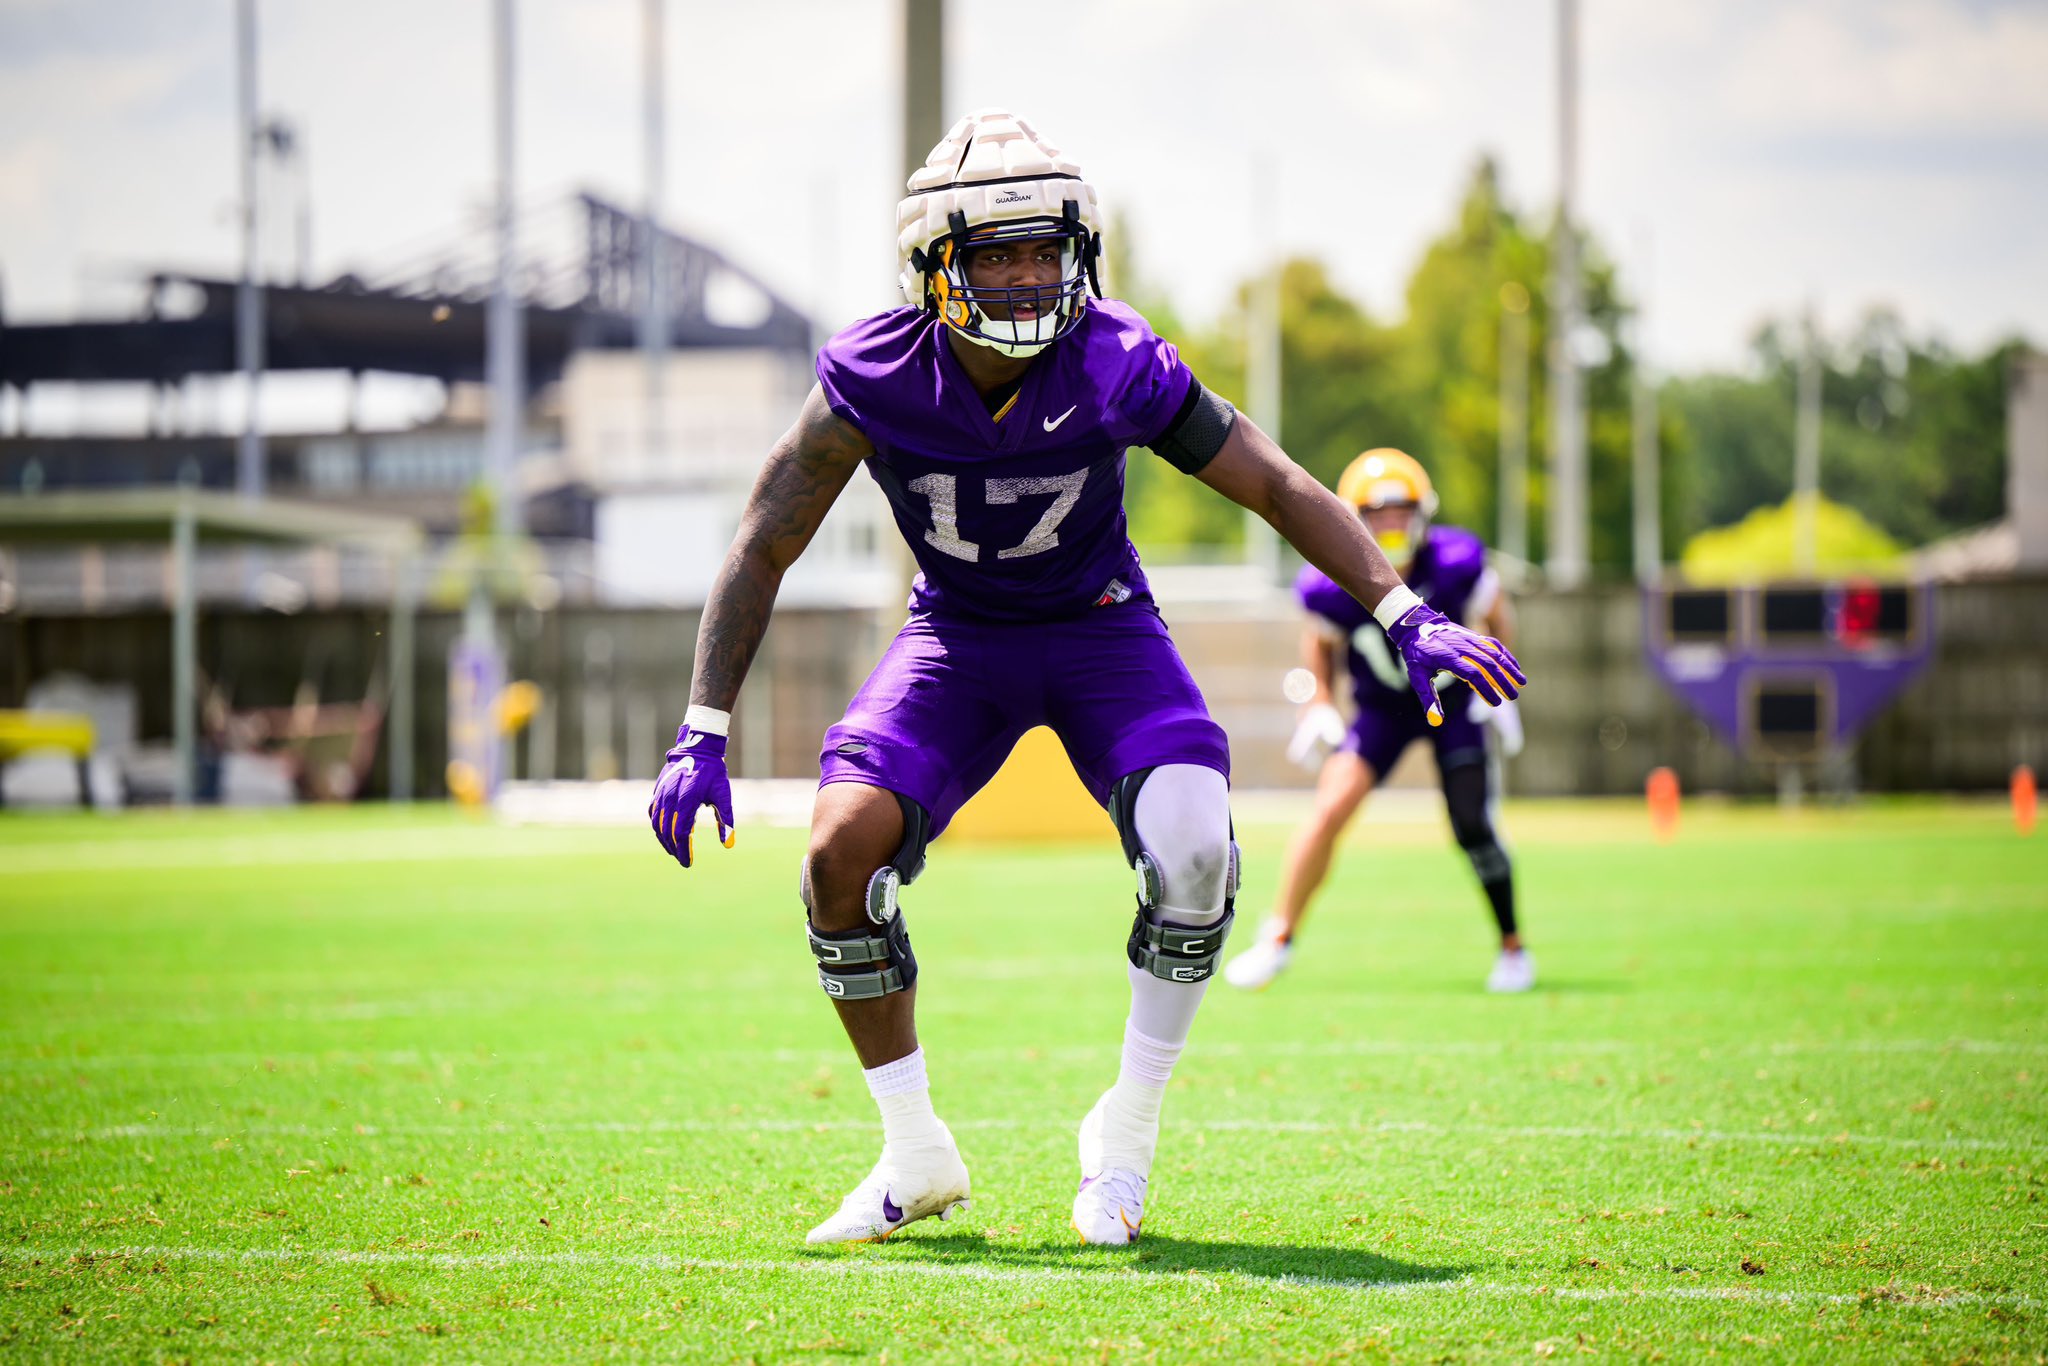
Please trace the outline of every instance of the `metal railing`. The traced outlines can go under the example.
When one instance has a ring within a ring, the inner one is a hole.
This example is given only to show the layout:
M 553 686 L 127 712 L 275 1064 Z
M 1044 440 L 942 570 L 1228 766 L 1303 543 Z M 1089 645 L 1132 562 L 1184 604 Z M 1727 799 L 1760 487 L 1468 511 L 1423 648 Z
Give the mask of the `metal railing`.
M 304 610 L 389 604 L 397 591 L 402 562 L 387 555 L 341 547 L 278 548 L 201 546 L 196 553 L 196 590 L 199 606 L 295 614 Z M 116 614 L 165 610 L 173 603 L 175 584 L 173 554 L 168 542 L 164 547 L 126 546 L 0 547 L 0 611 L 35 616 Z M 524 556 L 547 604 L 595 602 L 601 597 L 592 544 L 585 542 L 532 542 Z M 432 595 L 446 546 L 426 552 L 420 572 L 427 594 Z

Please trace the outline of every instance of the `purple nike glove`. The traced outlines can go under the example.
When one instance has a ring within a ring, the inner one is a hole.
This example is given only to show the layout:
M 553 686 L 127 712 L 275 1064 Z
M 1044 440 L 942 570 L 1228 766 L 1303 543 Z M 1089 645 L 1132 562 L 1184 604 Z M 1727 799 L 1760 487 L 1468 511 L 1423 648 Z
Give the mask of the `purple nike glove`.
M 706 732 L 692 732 L 687 725 L 679 729 L 676 745 L 666 753 L 666 764 L 657 780 L 648 813 L 659 843 L 685 868 L 692 864 L 694 824 L 700 807 L 712 807 L 721 841 L 727 849 L 733 847 L 736 833 L 725 757 L 727 737 Z
M 1441 725 L 1444 712 L 1433 681 L 1438 672 L 1447 672 L 1470 685 L 1481 698 L 1492 706 L 1516 697 L 1527 680 L 1511 653 L 1498 642 L 1451 621 L 1425 604 L 1404 586 L 1393 591 L 1375 612 L 1402 658 L 1412 687 L 1425 708 L 1430 726 Z

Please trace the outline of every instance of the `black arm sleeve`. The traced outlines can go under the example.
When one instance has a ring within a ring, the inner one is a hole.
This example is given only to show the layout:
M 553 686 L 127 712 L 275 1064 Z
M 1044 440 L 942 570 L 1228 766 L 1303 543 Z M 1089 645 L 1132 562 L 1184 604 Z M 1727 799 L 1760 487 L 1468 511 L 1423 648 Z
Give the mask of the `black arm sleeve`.
M 1220 450 L 1236 419 L 1236 410 L 1228 401 L 1212 393 L 1191 377 L 1188 392 L 1180 407 L 1161 435 L 1149 444 L 1155 453 L 1183 472 L 1192 475 L 1204 468 Z

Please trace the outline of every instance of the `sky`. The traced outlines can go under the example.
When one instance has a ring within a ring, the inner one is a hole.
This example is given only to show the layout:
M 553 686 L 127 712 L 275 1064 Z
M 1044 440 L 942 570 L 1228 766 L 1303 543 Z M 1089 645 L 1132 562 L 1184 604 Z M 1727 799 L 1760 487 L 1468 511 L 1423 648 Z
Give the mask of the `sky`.
M 1626 290 L 1644 303 L 1651 358 L 1669 370 L 1738 365 L 1758 323 L 1813 305 L 1827 327 L 1844 328 L 1873 305 L 1897 309 L 1912 332 L 1973 349 L 2015 332 L 2048 339 L 2048 0 L 1582 0 L 1580 215 L 1621 265 Z M 1557 187 L 1555 6 L 1545 0 L 950 0 L 947 108 L 1014 107 L 1075 158 L 1133 239 L 1140 270 L 1191 321 L 1216 317 L 1238 282 L 1276 251 L 1315 255 L 1379 316 L 1399 316 L 1403 283 L 1483 154 L 1498 157 L 1512 202 L 1546 213 Z M 232 273 L 237 257 L 232 0 L 0 0 L 0 307 L 14 320 L 123 309 L 139 272 L 165 264 Z M 750 0 L 746 5 L 668 2 L 667 216 L 833 327 L 894 303 L 893 206 L 900 193 L 900 0 Z M 315 276 L 372 265 L 483 217 L 492 189 L 489 0 L 259 0 L 262 106 L 300 127 L 310 170 Z M 518 180 L 522 201 L 542 202 L 582 187 L 634 204 L 641 194 L 639 0 L 518 0 Z

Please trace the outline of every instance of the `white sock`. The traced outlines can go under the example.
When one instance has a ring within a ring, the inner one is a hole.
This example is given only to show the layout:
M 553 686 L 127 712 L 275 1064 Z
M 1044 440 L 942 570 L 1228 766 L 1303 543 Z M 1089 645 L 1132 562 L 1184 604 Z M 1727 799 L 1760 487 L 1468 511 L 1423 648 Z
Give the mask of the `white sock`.
M 924 1055 L 921 1047 L 905 1057 L 864 1071 L 864 1077 L 879 1108 L 884 1130 L 885 1147 L 895 1148 L 935 1146 L 950 1141 L 950 1134 L 931 1107 Z
M 1102 1115 L 1103 1166 L 1125 1168 L 1149 1176 L 1166 1089 L 1207 983 L 1168 983 L 1134 967 L 1130 971 L 1133 998 L 1132 1011 L 1126 1025 L 1118 1077 L 1105 1098 Z M 1151 1031 L 1171 1034 L 1166 1039 Z
M 1153 1155 L 1166 1088 L 1183 1046 L 1146 1036 L 1133 1021 L 1126 1024 L 1119 1074 L 1107 1097 L 1103 1115 L 1104 1165 L 1127 1167 L 1146 1175 Z

